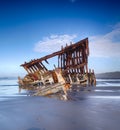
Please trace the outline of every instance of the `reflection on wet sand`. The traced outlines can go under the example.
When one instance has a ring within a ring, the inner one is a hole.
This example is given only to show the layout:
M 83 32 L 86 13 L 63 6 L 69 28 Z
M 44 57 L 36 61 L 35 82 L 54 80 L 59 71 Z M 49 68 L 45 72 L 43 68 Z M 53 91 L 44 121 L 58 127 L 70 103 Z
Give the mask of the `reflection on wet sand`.
M 20 94 L 17 94 L 18 90 L 18 86 L 14 86 L 15 87 L 10 86 L 6 87 L 2 87 L 0 88 L 3 93 L 4 91 L 4 95 L 0 96 L 0 100 L 2 98 L 8 98 L 1 101 L 0 102 L 0 130 L 120 130 L 120 122 L 119 124 L 120 118 L 120 87 L 118 86 L 111 87 L 106 86 L 92 87 L 88 87 L 84 88 L 84 87 L 75 86 L 73 90 L 68 92 L 68 95 L 70 95 L 71 100 L 65 101 L 57 100 L 56 97 L 49 98 L 40 96 L 26 96 L 26 95 L 33 90 L 24 91 L 22 88 Z M 10 93 L 12 91 L 11 96 L 8 96 Z M 14 99 L 13 97 L 12 95 L 14 95 Z M 16 89 L 12 89 L 15 88 L 16 87 Z M 100 84 L 102 83 L 101 81 Z

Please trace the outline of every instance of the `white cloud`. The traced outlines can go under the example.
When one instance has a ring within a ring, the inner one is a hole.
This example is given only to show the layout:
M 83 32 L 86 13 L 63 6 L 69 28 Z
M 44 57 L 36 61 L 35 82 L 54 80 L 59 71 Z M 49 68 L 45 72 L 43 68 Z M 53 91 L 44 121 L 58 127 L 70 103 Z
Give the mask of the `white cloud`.
M 39 53 L 46 52 L 51 53 L 57 51 L 61 49 L 61 46 L 65 47 L 66 43 L 69 44 L 71 44 L 69 43 L 73 41 L 73 39 L 74 39 L 78 36 L 74 35 L 69 35 L 65 34 L 67 35 L 51 35 L 50 37 L 46 37 L 42 39 L 44 40 L 37 42 L 39 43 L 36 43 L 34 50 L 37 52 L 41 52 Z
M 120 57 L 120 23 L 117 23 L 119 24 L 115 25 L 112 31 L 104 35 L 90 37 L 89 41 L 90 43 L 89 48 L 90 46 L 90 56 L 95 57 Z
M 115 29 L 120 28 L 120 22 L 119 22 L 114 26 L 112 27 Z

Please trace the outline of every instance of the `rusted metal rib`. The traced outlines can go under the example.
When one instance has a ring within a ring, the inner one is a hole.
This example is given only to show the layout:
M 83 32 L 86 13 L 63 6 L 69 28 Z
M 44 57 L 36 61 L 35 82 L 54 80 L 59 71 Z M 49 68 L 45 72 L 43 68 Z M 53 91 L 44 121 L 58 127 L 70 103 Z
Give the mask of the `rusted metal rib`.
M 67 46 L 63 48 L 59 51 L 53 53 L 49 55 L 43 57 L 39 59 L 35 59 L 30 61 L 31 62 L 26 62 L 20 66 L 23 66 L 25 68 L 29 68 L 29 66 L 31 66 L 37 63 L 41 63 L 42 61 L 46 61 L 48 59 L 59 55 L 60 56 L 61 54 L 61 58 L 63 54 L 70 51 L 73 51 L 81 47 L 85 46 L 86 51 L 85 51 L 87 56 L 88 55 L 89 55 L 88 40 L 88 38 L 86 38 L 74 44 L 72 44 L 69 46 Z

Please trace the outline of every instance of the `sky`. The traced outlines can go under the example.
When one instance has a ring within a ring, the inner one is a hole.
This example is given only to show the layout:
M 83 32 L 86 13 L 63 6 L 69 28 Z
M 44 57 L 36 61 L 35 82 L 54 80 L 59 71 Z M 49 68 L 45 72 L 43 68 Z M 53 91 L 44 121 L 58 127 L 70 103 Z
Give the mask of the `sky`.
M 114 71 L 120 71 L 120 9 L 120 0 L 0 0 L 0 59 L 1 57 L 0 64 L 0 77 L 5 76 L 14 76 L 23 75 L 27 73 L 20 65 L 24 63 L 25 61 L 28 62 L 32 59 L 36 59 L 56 51 L 60 50 L 62 45 L 64 46 L 72 42 L 74 43 L 88 37 L 89 43 L 90 54 L 88 63 L 89 67 L 95 70 L 95 73 L 100 73 Z M 48 65 L 48 68 L 53 66 L 54 59 L 50 61 L 50 65 Z

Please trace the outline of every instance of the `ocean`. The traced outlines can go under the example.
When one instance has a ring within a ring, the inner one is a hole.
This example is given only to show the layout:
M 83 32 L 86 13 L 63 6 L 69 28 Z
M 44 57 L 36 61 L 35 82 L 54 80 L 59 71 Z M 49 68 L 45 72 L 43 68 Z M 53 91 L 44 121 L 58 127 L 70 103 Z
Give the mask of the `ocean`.
M 92 87 L 92 88 L 89 92 L 89 86 L 88 88 L 89 94 L 87 95 L 86 96 L 90 98 L 114 98 L 112 99 L 117 98 L 115 99 L 120 98 L 120 79 L 97 79 L 97 83 L 96 87 Z M 0 79 L 0 101 L 14 99 L 20 97 L 27 96 L 29 92 L 30 91 L 24 90 L 20 90 L 17 82 L 17 79 Z M 82 92 L 76 92 L 76 95 L 80 95 L 78 94 Z M 86 88 L 85 91 L 86 93 Z M 84 93 L 83 91 L 82 94 Z M 79 101 L 79 96 L 78 99 Z
M 20 96 L 27 96 L 27 91 L 23 90 L 22 89 L 20 93 L 19 87 L 17 82 L 17 78 L 15 79 L 0 79 L 0 101 L 9 100 L 14 99 Z

